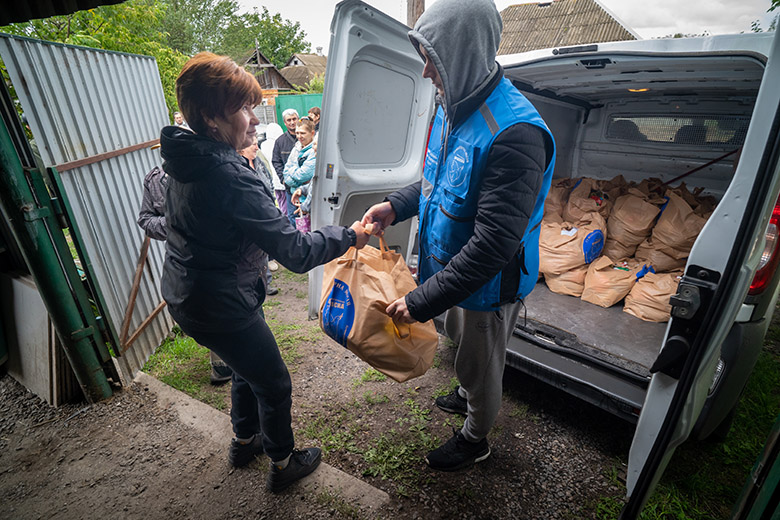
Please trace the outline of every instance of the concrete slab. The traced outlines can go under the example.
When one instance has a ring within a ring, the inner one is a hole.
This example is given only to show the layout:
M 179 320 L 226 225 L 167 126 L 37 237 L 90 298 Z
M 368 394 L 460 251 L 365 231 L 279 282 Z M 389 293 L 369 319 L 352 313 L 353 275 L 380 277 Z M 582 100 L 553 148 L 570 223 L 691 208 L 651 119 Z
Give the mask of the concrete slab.
M 210 441 L 226 449 L 232 437 L 232 431 L 229 416 L 161 382 L 148 374 L 139 371 L 134 381 L 155 394 L 159 406 L 176 412 L 181 422 L 200 432 Z M 390 502 L 389 494 L 323 462 L 314 473 L 301 481 L 304 489 L 311 493 L 326 493 L 339 496 L 347 503 L 368 510 L 377 510 Z

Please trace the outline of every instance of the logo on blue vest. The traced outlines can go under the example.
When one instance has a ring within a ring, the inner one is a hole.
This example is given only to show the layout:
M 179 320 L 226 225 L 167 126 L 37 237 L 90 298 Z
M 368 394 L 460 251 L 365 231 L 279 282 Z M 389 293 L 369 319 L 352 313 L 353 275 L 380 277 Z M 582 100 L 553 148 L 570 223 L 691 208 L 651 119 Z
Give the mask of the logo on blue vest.
M 455 187 L 460 186 L 465 181 L 466 175 L 466 165 L 469 161 L 468 151 L 462 146 L 458 146 L 450 158 L 447 173 L 447 178 L 450 186 Z
M 355 313 L 354 301 L 351 296 L 348 285 L 341 280 L 335 279 L 332 289 L 327 298 L 322 311 L 322 321 L 324 332 L 330 337 L 345 347 L 347 346 L 347 339 L 354 323 Z
M 588 234 L 583 241 L 583 251 L 586 263 L 590 263 L 596 259 L 600 255 L 604 245 L 604 232 L 598 229 Z

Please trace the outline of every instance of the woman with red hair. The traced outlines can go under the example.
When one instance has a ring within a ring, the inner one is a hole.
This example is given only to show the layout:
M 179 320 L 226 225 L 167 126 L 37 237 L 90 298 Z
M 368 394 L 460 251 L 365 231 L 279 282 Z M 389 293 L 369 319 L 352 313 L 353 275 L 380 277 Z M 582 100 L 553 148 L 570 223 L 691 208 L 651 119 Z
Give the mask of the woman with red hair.
M 298 232 L 275 206 L 272 189 L 248 167 L 237 152 L 256 140 L 255 127 L 259 122 L 252 109 L 261 102 L 261 89 L 255 78 L 228 58 L 201 52 L 186 63 L 175 85 L 179 106 L 192 131 L 169 125 L 161 133 L 163 168 L 170 175 L 166 200 L 168 233 L 161 291 L 174 318 L 184 332 L 219 355 L 233 370 L 231 419 L 235 436 L 231 443 L 228 459 L 234 467 L 245 466 L 265 451 L 272 461 L 266 487 L 276 493 L 315 470 L 322 456 L 318 448 L 295 450 L 291 423 L 291 380 L 274 338 L 264 319 L 262 304 L 266 296 L 265 273 L 268 253 L 294 272 L 305 272 L 343 254 L 350 246 L 363 247 L 369 238 L 358 221 L 349 228 L 331 225 L 309 233 Z

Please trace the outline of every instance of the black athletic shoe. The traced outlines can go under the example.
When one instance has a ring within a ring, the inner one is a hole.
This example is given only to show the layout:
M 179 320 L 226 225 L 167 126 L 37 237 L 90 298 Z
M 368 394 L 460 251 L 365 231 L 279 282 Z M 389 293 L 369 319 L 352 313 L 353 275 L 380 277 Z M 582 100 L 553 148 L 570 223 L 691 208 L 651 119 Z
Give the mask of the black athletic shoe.
M 433 469 L 443 471 L 454 471 L 469 467 L 488 458 L 491 452 L 486 439 L 483 439 L 476 443 L 469 442 L 465 439 L 460 431 L 455 431 L 453 437 L 441 446 L 427 455 L 425 459 L 428 465 Z
M 270 471 L 268 475 L 266 486 L 269 491 L 276 493 L 285 489 L 297 481 L 313 472 L 319 465 L 321 461 L 321 450 L 318 448 L 308 448 L 304 450 L 293 450 L 287 468 L 281 469 L 272 462 Z
M 272 296 L 277 294 L 279 293 L 279 289 L 278 288 L 269 286 L 266 291 L 266 293 L 268 296 Z
M 246 444 L 242 444 L 235 439 L 232 439 L 229 450 L 228 459 L 231 465 L 235 467 L 242 467 L 247 465 L 254 460 L 256 456 L 262 455 L 264 452 L 261 435 L 257 434 L 253 437 L 252 441 Z
M 215 386 L 219 386 L 231 381 L 232 377 L 232 369 L 228 366 L 224 364 L 212 364 L 211 367 L 210 379 L 210 383 Z
M 460 387 L 458 385 L 452 393 L 436 398 L 435 403 L 441 409 L 446 412 L 459 414 L 465 416 L 467 415 L 467 400 L 459 395 L 458 391 Z

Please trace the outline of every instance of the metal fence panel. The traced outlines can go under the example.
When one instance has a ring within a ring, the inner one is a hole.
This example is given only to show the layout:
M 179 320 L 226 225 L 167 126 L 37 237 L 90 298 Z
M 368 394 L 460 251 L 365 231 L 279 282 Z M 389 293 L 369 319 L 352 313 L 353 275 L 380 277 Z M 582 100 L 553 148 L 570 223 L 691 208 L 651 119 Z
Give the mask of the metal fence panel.
M 155 58 L 52 43 L 0 34 L 0 52 L 18 96 L 44 164 L 59 171 L 89 258 L 107 308 L 107 320 L 117 336 L 121 328 L 144 235 L 136 223 L 142 197 L 144 174 L 161 161 L 158 152 L 149 147 L 159 139 L 160 128 L 170 123 Z M 153 241 L 129 329 L 133 332 L 160 303 L 160 278 L 164 256 L 163 244 Z M 119 359 L 119 363 L 126 375 L 132 376 L 140 369 L 174 324 L 169 314 L 163 310 Z

